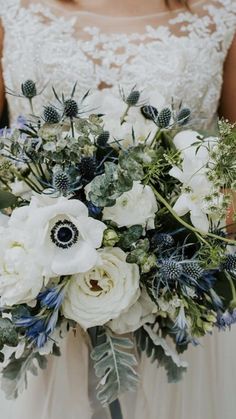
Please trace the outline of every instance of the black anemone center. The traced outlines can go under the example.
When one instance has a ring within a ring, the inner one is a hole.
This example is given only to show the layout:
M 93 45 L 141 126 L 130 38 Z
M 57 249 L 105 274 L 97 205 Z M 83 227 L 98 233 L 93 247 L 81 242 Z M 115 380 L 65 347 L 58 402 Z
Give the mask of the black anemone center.
M 58 231 L 58 239 L 62 242 L 67 243 L 65 242 L 70 242 L 71 238 L 72 240 L 73 234 L 72 230 L 68 227 L 61 227 Z
M 56 222 L 51 231 L 50 236 L 52 241 L 57 247 L 65 249 L 70 247 L 75 244 L 78 240 L 79 234 L 79 232 L 76 226 L 71 221 L 67 220 L 61 220 L 57 222 Z

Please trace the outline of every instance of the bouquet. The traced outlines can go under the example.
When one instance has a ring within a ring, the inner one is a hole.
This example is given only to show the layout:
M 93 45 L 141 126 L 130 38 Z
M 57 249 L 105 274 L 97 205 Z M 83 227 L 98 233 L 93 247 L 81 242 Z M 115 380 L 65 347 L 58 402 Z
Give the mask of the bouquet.
M 0 358 L 2 365 L 2 386 L 9 398 L 16 397 L 27 383 L 27 372 L 37 373 L 37 366 L 45 369 L 48 356 L 59 356 L 62 339 L 70 332 L 82 328 L 89 339 L 97 382 L 97 398 L 105 407 L 114 402 L 122 392 L 135 389 L 138 382 L 138 359 L 144 353 L 154 362 L 166 369 L 169 381 L 178 381 L 188 366 L 181 356 L 190 344 L 197 345 L 199 338 L 212 332 L 214 327 L 224 330 L 236 321 L 236 257 L 233 230 L 226 225 L 234 222 L 232 196 L 236 187 L 236 174 L 234 157 L 236 152 L 236 136 L 233 126 L 226 121 L 220 121 L 217 136 L 193 130 L 194 124 L 190 109 L 181 105 L 165 107 L 164 100 L 156 90 L 139 92 L 135 87 L 129 92 L 113 93 L 109 90 L 86 94 L 77 100 L 75 86 L 68 97 L 53 88 L 55 103 L 46 104 L 40 112 L 34 112 L 34 104 L 37 99 L 37 87 L 31 79 L 22 84 L 20 96 L 31 104 L 31 113 L 18 121 L 18 127 L 10 130 L 4 129 L 0 141 L 0 308 Z

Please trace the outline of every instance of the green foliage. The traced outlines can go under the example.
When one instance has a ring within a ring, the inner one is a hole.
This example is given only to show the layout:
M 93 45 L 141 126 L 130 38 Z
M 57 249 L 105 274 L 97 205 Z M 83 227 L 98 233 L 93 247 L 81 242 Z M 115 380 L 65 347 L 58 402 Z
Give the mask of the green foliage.
M 210 156 L 211 162 L 209 168 L 208 177 L 217 187 L 221 186 L 227 188 L 236 189 L 236 167 L 235 163 L 236 147 L 236 135 L 235 126 L 224 120 L 220 120 L 219 124 L 220 138 L 216 144 L 210 152 Z
M 100 333 L 98 343 L 93 350 L 90 357 L 94 360 L 94 364 L 96 376 L 99 378 L 98 391 L 97 396 L 99 401 L 105 406 L 118 398 L 120 394 L 126 391 L 130 391 L 135 390 L 138 382 L 138 375 L 135 366 L 137 365 L 137 361 L 135 357 L 131 352 L 133 348 L 133 343 L 129 338 L 121 336 L 114 336 L 109 329 L 103 329 Z
M 105 172 L 101 175 L 96 177 L 91 183 L 91 190 L 89 196 L 94 205 L 100 207 L 105 207 L 113 206 L 118 198 L 124 193 L 132 189 L 133 183 L 135 181 L 143 180 L 142 179 L 144 175 L 143 166 L 143 161 L 147 156 L 145 155 L 143 146 L 139 146 L 128 149 L 130 150 L 122 150 L 119 155 L 118 164 L 110 162 L 105 163 Z
M 151 359 L 151 363 L 157 361 L 159 365 L 164 367 L 167 373 L 169 383 L 170 382 L 177 382 L 181 380 L 183 375 L 187 368 L 186 362 L 182 361 L 179 357 L 177 353 L 175 353 L 173 349 L 169 347 L 165 339 L 159 336 L 154 331 L 150 326 L 146 325 L 144 327 L 139 329 L 135 334 L 138 349 L 142 352 L 145 352 L 147 357 Z
M 0 348 L 4 347 L 3 346 L 3 345 L 14 346 L 12 347 L 17 346 L 18 342 L 18 335 L 16 330 L 10 319 L 6 318 L 0 318 Z
M 118 193 L 117 188 L 118 170 L 117 166 L 113 163 L 109 162 L 110 163 L 105 163 L 105 173 L 101 175 L 96 177 L 91 183 L 91 190 L 89 194 L 89 197 L 93 204 L 99 207 L 111 206 L 115 204 L 116 200 L 122 193 Z M 127 190 L 129 189 L 131 185 L 130 185 Z
M 214 269 L 219 267 L 220 263 L 224 260 L 225 256 L 225 244 L 221 242 L 217 243 L 217 241 L 213 239 L 208 239 L 207 244 L 202 244 L 198 252 L 198 258 L 202 267 L 206 269 Z
M 191 323 L 190 334 L 198 338 L 203 336 L 212 331 L 215 325 L 216 321 L 216 314 L 214 311 L 207 307 L 207 302 L 204 303 L 204 305 L 200 303 L 195 300 L 189 298 L 185 298 L 185 313 L 188 318 L 191 318 Z
M 47 361 L 45 357 L 31 350 L 26 350 L 22 357 L 18 359 L 13 356 L 8 365 L 3 369 L 2 374 L 2 386 L 5 392 L 8 399 L 12 399 L 17 398 L 20 393 L 27 387 L 28 383 L 28 372 L 29 372 L 36 376 L 38 372 L 37 366 L 41 368 L 41 369 L 45 369 L 47 365 Z
M 143 232 L 143 227 L 139 225 L 135 225 L 133 226 L 132 226 L 122 233 L 121 232 L 121 237 L 118 243 L 118 246 L 125 250 L 130 249 L 133 244 L 137 242 L 141 237 Z
M 6 191 L 2 191 L 1 189 L 0 194 L 0 210 L 3 209 L 10 207 L 11 207 L 17 204 L 17 197 L 11 193 Z
M 149 241 L 146 237 L 145 239 L 139 240 L 136 244 L 135 246 L 128 255 L 127 258 L 127 262 L 132 263 L 136 263 L 140 265 L 146 261 L 147 254 L 149 250 Z

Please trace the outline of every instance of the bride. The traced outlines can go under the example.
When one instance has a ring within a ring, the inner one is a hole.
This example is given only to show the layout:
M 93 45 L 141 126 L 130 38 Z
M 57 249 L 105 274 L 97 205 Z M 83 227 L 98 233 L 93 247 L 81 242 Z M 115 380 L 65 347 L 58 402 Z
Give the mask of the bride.
M 236 0 L 169 0 L 168 4 L 161 0 L 0 0 L 0 13 L 2 25 L 0 33 L 0 46 L 2 57 L 2 74 L 0 78 L 0 114 L 4 110 L 4 85 L 17 92 L 22 82 L 31 78 L 42 87 L 52 82 L 58 91 L 71 92 L 71 86 L 77 81 L 80 96 L 88 90 L 105 89 L 116 90 L 119 83 L 125 90 L 135 85 L 141 88 L 150 87 L 160 91 L 168 105 L 173 97 L 178 104 L 182 100 L 199 119 L 197 127 L 209 130 L 213 128 L 218 113 L 231 121 L 236 121 Z M 213 337 L 205 338 L 197 349 L 191 348 L 186 355 L 190 369 L 180 384 L 168 384 L 164 372 L 143 357 L 140 367 L 142 381 L 136 394 L 122 396 L 121 401 L 123 415 L 125 419 L 208 419 L 234 419 L 236 409 L 235 386 L 236 369 L 235 352 L 236 334 L 235 330 L 223 334 L 215 333 Z M 92 412 L 90 401 L 93 397 L 93 390 L 88 379 L 90 369 L 87 344 L 82 334 L 79 330 L 76 336 L 71 335 L 64 340 L 61 358 L 50 359 L 47 371 L 41 372 L 38 378 L 29 377 L 28 390 L 15 401 L 6 401 L 1 394 L 1 418 L 6 419 L 92 419 L 109 418 L 109 413 L 102 409 Z M 29 112 L 21 98 L 9 96 L 8 100 L 11 124 L 19 115 Z M 43 94 L 37 98 L 39 108 L 51 95 L 46 88 Z

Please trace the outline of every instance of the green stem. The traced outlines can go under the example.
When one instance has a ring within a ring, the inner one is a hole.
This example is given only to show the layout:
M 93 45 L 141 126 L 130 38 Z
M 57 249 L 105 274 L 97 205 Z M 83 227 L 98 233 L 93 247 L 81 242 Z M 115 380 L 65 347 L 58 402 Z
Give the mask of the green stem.
M 229 282 L 231 288 L 232 294 L 232 300 L 235 301 L 236 301 L 236 291 L 234 283 L 232 278 L 231 275 L 230 276 L 227 272 L 226 275 L 226 276 Z
M 72 137 L 75 138 L 75 134 L 74 127 L 73 118 L 70 118 L 71 128 L 72 133 Z
M 162 133 L 162 131 L 159 127 L 150 145 L 150 148 L 155 148 L 153 147 L 157 144 L 156 143 L 159 139 Z
M 117 399 L 109 405 L 110 415 L 111 413 L 111 419 L 123 419 L 123 417 L 119 400 Z
M 200 230 L 192 226 L 186 222 L 180 217 L 177 214 L 164 198 L 157 192 L 155 188 L 152 187 L 154 193 L 159 202 L 161 202 L 173 216 L 177 221 L 189 230 L 193 232 L 196 236 L 206 244 L 209 245 L 206 240 L 202 237 L 202 235 L 216 239 L 232 245 L 236 245 L 236 240 L 231 240 L 224 237 L 222 237 L 212 233 L 200 231 Z
M 6 186 L 8 190 L 12 189 L 10 188 L 8 182 L 6 181 L 2 178 L 1 178 L 0 182 Z
M 16 177 L 18 179 L 25 182 L 31 189 L 38 193 L 41 193 L 42 192 L 35 183 L 31 180 L 20 175 L 18 171 L 17 173 L 17 170 L 12 170 L 13 173 Z
M 34 162 L 34 166 L 35 168 L 37 173 L 35 173 L 32 167 L 33 166 L 28 163 L 26 163 L 28 168 L 32 174 L 36 179 L 42 175 L 40 174 L 37 167 L 35 163 Z
M 42 167 L 41 163 L 38 163 L 38 167 L 41 174 L 41 175 L 46 182 L 47 180 L 47 179 Z
M 34 114 L 33 103 L 32 98 L 29 98 L 30 109 L 31 109 L 32 114 Z
M 125 121 L 126 119 L 126 117 L 128 114 L 130 107 L 130 105 L 128 105 L 124 113 L 121 118 L 120 123 L 122 126 Z

